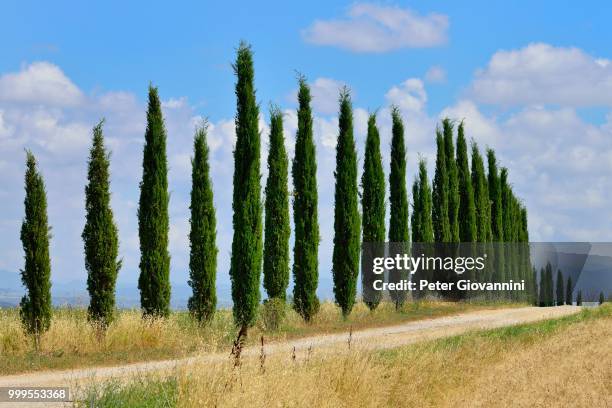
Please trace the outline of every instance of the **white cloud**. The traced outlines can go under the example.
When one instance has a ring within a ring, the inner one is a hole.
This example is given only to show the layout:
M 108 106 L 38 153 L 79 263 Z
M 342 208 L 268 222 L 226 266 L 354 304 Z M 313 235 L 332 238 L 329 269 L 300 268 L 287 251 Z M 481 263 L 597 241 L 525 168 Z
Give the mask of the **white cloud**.
M 438 66 L 433 66 L 428 69 L 428 70 L 425 75 L 425 79 L 427 82 L 434 83 L 444 83 L 446 80 L 446 72 L 442 67 Z
M 402 111 L 409 111 L 418 112 L 423 110 L 427 101 L 427 96 L 423 81 L 417 78 L 410 78 L 398 86 L 394 86 L 386 93 L 385 97 L 389 103 L 397 105 Z
M 432 13 L 425 16 L 421 16 L 409 9 L 391 6 L 384 6 L 368 3 L 356 3 L 349 8 L 346 19 L 324 20 L 318 20 L 302 32 L 303 38 L 310 43 L 320 45 L 335 46 L 357 52 L 385 52 L 403 48 L 414 48 L 438 46 L 447 43 L 448 17 L 445 15 Z
M 577 48 L 567 47 L 556 47 L 542 43 L 534 43 L 518 50 L 498 51 L 491 58 L 486 68 L 477 72 L 469 92 L 479 102 L 512 106 L 528 104 L 553 104 L 572 107 L 597 106 L 612 106 L 612 66 L 607 59 L 598 59 Z
M 40 104 L 51 106 L 74 106 L 83 101 L 83 94 L 57 66 L 48 62 L 35 62 L 24 67 L 21 71 L 14 73 L 8 73 L 0 76 L 0 100 L 7 102 L 18 102 Z

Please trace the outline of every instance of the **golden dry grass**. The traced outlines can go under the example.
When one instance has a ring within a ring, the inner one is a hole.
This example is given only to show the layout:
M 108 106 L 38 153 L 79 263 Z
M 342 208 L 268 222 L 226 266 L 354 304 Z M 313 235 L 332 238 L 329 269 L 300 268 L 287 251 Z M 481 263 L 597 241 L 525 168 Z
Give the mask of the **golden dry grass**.
M 274 356 L 266 359 L 263 371 L 257 358 L 245 358 L 240 369 L 233 369 L 231 361 L 186 367 L 173 374 L 170 380 L 156 379 L 157 384 L 171 384 L 173 399 L 170 405 L 156 405 L 155 401 L 141 406 L 220 407 L 248 406 L 253 407 L 287 406 L 296 407 L 370 407 L 387 406 L 410 407 L 503 407 L 507 406 L 532 407 L 604 407 L 612 405 L 612 306 L 606 306 L 559 319 L 512 327 L 472 333 L 381 352 L 362 352 L 345 350 L 333 356 L 320 356 L 301 353 L 294 362 L 290 356 Z
M 194 354 L 228 349 L 236 333 L 233 323 L 230 310 L 219 310 L 209 325 L 202 327 L 195 323 L 186 312 L 175 312 L 168 319 L 154 320 L 143 320 L 138 310 L 118 312 L 117 318 L 104 336 L 99 336 L 99 332 L 87 322 L 85 309 L 62 308 L 55 310 L 50 330 L 42 336 L 40 351 L 34 351 L 32 341 L 22 332 L 17 309 L 0 309 L 0 375 L 45 369 L 71 368 L 98 365 L 109 365 L 139 361 L 183 357 Z M 418 319 L 448 315 L 465 311 L 509 305 L 488 305 L 480 303 L 455 303 L 427 301 L 418 303 L 407 303 L 399 313 L 389 304 L 383 304 L 373 313 L 363 304 L 359 302 L 348 319 L 343 319 L 339 308 L 329 302 L 323 303 L 320 311 L 311 323 L 307 324 L 291 309 L 287 308 L 286 317 L 278 329 L 268 330 L 261 318 L 248 337 L 256 342 L 262 333 L 270 340 L 280 340 L 322 333 L 331 333 L 345 330 L 386 325 Z

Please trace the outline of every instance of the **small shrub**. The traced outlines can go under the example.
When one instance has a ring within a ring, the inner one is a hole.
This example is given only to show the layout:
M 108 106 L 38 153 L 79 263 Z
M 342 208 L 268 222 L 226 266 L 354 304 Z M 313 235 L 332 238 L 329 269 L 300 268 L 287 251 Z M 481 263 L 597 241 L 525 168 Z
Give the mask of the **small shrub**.
M 274 331 L 278 329 L 284 320 L 286 315 L 286 306 L 285 302 L 281 299 L 275 298 L 265 300 L 262 308 L 261 319 L 263 326 L 263 330 L 267 330 Z

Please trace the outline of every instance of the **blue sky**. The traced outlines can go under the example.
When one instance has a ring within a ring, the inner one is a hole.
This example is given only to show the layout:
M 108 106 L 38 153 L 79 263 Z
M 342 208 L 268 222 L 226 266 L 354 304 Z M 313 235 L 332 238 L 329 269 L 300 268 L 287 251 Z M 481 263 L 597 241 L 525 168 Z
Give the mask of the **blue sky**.
M 407 182 L 411 183 L 419 153 L 426 157 L 433 168 L 433 130 L 438 119 L 443 116 L 466 120 L 467 134 L 481 145 L 495 147 L 504 166 L 509 167 L 511 183 L 530 211 L 530 231 L 532 240 L 611 241 L 612 212 L 607 208 L 612 192 L 612 92 L 611 5 L 607 2 L 582 2 L 581 7 L 557 2 L 391 2 L 210 2 L 137 4 L 133 2 L 55 2 L 51 5 L 25 1 L 3 3 L 0 43 L 3 54 L 0 64 L 0 270 L 16 273 L 23 263 L 18 233 L 22 215 L 24 147 L 37 153 L 49 192 L 49 213 L 54 235 L 52 243 L 54 282 L 85 281 L 80 234 L 83 223 L 82 196 L 85 164 L 91 128 L 99 118 L 106 117 L 106 137 L 113 154 L 113 204 L 121 233 L 121 252 L 125 262 L 119 281 L 135 287 L 138 255 L 135 212 L 137 202 L 147 83 L 158 85 L 166 115 L 170 161 L 172 281 L 185 283 L 187 277 L 189 161 L 193 128 L 204 117 L 209 118 L 215 197 L 219 220 L 219 279 L 226 282 L 231 236 L 231 188 L 234 98 L 231 62 L 240 39 L 251 43 L 255 54 L 257 99 L 261 103 L 264 152 L 268 103 L 275 102 L 285 111 L 285 128 L 290 155 L 295 131 L 294 99 L 296 70 L 306 74 L 313 87 L 321 201 L 321 295 L 329 296 L 336 100 L 338 87 L 346 83 L 353 92 L 356 134 L 361 157 L 367 112 L 377 109 L 387 169 L 389 131 L 388 105 L 398 103 L 405 117 L 409 170 Z

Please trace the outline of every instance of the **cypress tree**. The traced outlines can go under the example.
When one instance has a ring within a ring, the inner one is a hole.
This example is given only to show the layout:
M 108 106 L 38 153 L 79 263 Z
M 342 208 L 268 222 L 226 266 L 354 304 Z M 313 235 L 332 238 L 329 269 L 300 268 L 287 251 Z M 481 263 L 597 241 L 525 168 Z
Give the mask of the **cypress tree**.
M 88 313 L 90 319 L 100 324 L 103 329 L 113 320 L 115 307 L 115 286 L 118 273 L 121 267 L 121 260 L 117 260 L 119 242 L 117 229 L 110 204 L 111 192 L 110 194 L 109 154 L 104 147 L 103 121 L 100 121 L 93 129 L 93 138 L 88 165 L 88 183 L 85 189 L 85 199 L 86 221 L 82 236 L 84 242 L 85 266 L 88 273 L 87 286 L 90 298 Z
M 333 269 L 334 291 L 336 302 L 342 309 L 343 316 L 349 316 L 355 301 L 359 262 L 360 240 L 360 217 L 358 207 L 357 174 L 357 158 L 353 136 L 352 109 L 350 95 L 346 87 L 340 92 L 339 127 L 339 133 L 336 150 L 335 193 L 335 214 L 334 223 L 335 229 L 333 253 Z
M 299 77 L 299 83 L 298 100 L 299 104 L 298 113 L 298 125 L 295 144 L 295 154 L 292 165 L 292 174 L 294 190 L 293 197 L 293 209 L 295 236 L 293 255 L 293 266 L 294 286 L 293 290 L 294 308 L 302 317 L 305 321 L 309 321 L 318 311 L 319 303 L 316 293 L 318 282 L 318 248 L 319 242 L 318 209 L 318 199 L 316 173 L 316 150 L 313 138 L 313 125 L 312 112 L 310 106 L 311 97 L 309 88 L 304 77 Z
M 408 195 L 406 183 L 406 153 L 404 137 L 404 126 L 398 106 L 391 106 L 392 126 L 392 135 L 390 161 L 390 172 L 389 177 L 390 199 L 389 241 L 393 243 L 397 243 L 400 247 L 394 246 L 393 249 L 402 252 L 408 251 L 409 233 Z M 392 299 L 395 303 L 397 309 L 401 308 L 405 300 L 406 295 L 404 291 L 392 291 L 391 294 Z M 389 276 L 389 281 L 394 282 L 405 278 L 408 275 L 403 271 L 393 270 Z
M 564 299 L 565 294 L 564 287 L 564 282 L 562 273 L 560 269 L 559 269 L 557 273 L 556 292 L 556 302 L 557 306 L 561 306 L 565 304 Z
M 165 316 L 169 315 L 170 295 L 170 283 L 169 278 L 170 256 L 168 250 L 168 240 L 169 222 L 168 209 L 169 199 L 167 175 L 166 140 L 166 131 L 157 88 L 150 85 L 143 159 L 143 174 L 140 186 L 140 194 L 138 216 L 140 247 L 141 254 L 140 263 L 140 274 L 138 284 L 140 292 L 142 310 L 145 315 L 156 316 Z
M 540 281 L 539 286 L 538 303 L 540 307 L 544 307 L 547 306 L 546 301 L 547 288 L 546 285 L 547 282 L 545 269 L 542 267 L 540 270 Z
M 569 276 L 567 281 L 565 302 L 568 306 L 573 304 L 573 293 L 572 280 L 571 276 Z
M 487 149 L 488 171 L 488 182 L 489 198 L 491 205 L 491 224 L 492 238 L 493 242 L 503 242 L 503 228 L 502 197 L 496 159 L 494 150 L 490 149 Z
M 598 300 L 599 305 L 602 305 L 605 301 L 605 297 L 603 291 L 601 291 L 599 295 L 599 302 Z
M 546 306 L 554 306 L 554 288 L 553 277 L 552 266 L 549 261 L 546 266 L 545 270 L 546 288 L 546 294 L 545 300 Z
M 449 221 L 448 208 L 448 174 L 446 166 L 447 161 L 445 155 L 445 145 L 443 136 L 439 129 L 436 129 L 436 143 L 437 149 L 435 169 L 433 184 L 433 198 L 432 219 L 434 232 L 435 242 L 440 243 L 446 243 L 451 242 L 451 231 Z
M 445 150 L 446 170 L 448 175 L 448 212 L 450 231 L 450 242 L 460 242 L 459 225 L 459 185 L 457 165 L 455 158 L 453 139 L 453 125 L 451 120 L 447 118 L 442 120 Z
M 434 234 L 432 222 L 432 192 L 429 184 L 425 159 L 421 158 L 419 161 L 419 172 L 413 184 L 413 210 L 411 219 L 412 221 L 412 241 L 419 243 L 434 243 Z
M 490 242 L 492 238 L 491 223 L 491 214 L 490 201 L 487 181 L 484 167 L 484 163 L 476 142 L 472 142 L 472 181 L 475 206 L 476 220 L 477 242 Z
M 462 121 L 458 127 L 457 146 L 457 167 L 459 186 L 459 234 L 461 242 L 472 242 L 477 241 L 478 236 L 475 203 L 474 194 L 469 165 L 466 140 L 464 134 L 464 125 Z
M 216 274 L 218 250 L 216 244 L 216 214 L 213 201 L 213 191 L 208 158 L 209 150 L 207 143 L 207 126 L 205 122 L 196 132 L 194 139 L 194 156 L 192 160 L 192 183 L 190 209 L 191 213 L 190 220 L 190 259 L 189 263 L 190 273 L 189 285 L 191 286 L 193 293 L 188 302 L 188 308 L 191 313 L 201 324 L 211 320 L 215 312 L 217 300 L 216 293 Z
M 284 143 L 282 113 L 278 107 L 272 107 L 270 114 L 270 134 L 268 160 L 268 176 L 265 189 L 265 232 L 263 269 L 264 275 L 264 286 L 269 299 L 276 298 L 285 301 L 287 288 L 289 283 L 289 243 L 290 229 L 288 191 L 288 160 Z
M 233 196 L 233 234 L 230 274 L 232 284 L 233 314 L 236 326 L 240 327 L 240 334 L 246 333 L 247 328 L 254 324 L 260 297 L 259 287 L 262 264 L 262 209 L 260 193 L 260 136 L 258 126 L 259 109 L 255 98 L 253 61 L 251 47 L 244 42 L 238 47 L 236 62 L 233 67 L 237 78 L 235 89 L 237 100 L 237 111 L 235 119 L 237 140 L 234 155 Z
M 582 291 L 580 290 L 578 290 L 576 304 L 578 306 L 582 306 Z
M 50 277 L 51 269 L 49 251 L 50 229 L 48 225 L 46 192 L 43 179 L 38 170 L 35 156 L 27 150 L 27 157 L 25 179 L 25 198 L 24 202 L 25 214 L 21 228 L 20 237 L 25 255 L 25 265 L 21 272 L 21 279 L 26 291 L 20 302 L 20 315 L 25 331 L 34 337 L 36 347 L 38 350 L 41 334 L 49 329 L 51 318 L 51 286 Z
M 368 130 L 365 149 L 365 153 L 364 168 L 361 181 L 362 193 L 363 229 L 363 243 L 376 243 L 377 245 L 385 241 L 385 179 L 382 164 L 382 158 L 380 148 L 380 138 L 378 129 L 376 125 L 376 114 L 370 114 L 368 121 Z M 380 291 L 373 291 L 373 299 L 365 299 L 367 305 L 371 311 L 375 309 L 380 301 Z M 372 282 L 367 281 L 367 277 L 373 277 L 369 274 L 362 274 L 362 288 L 370 287 Z M 384 253 L 379 255 L 384 256 Z

